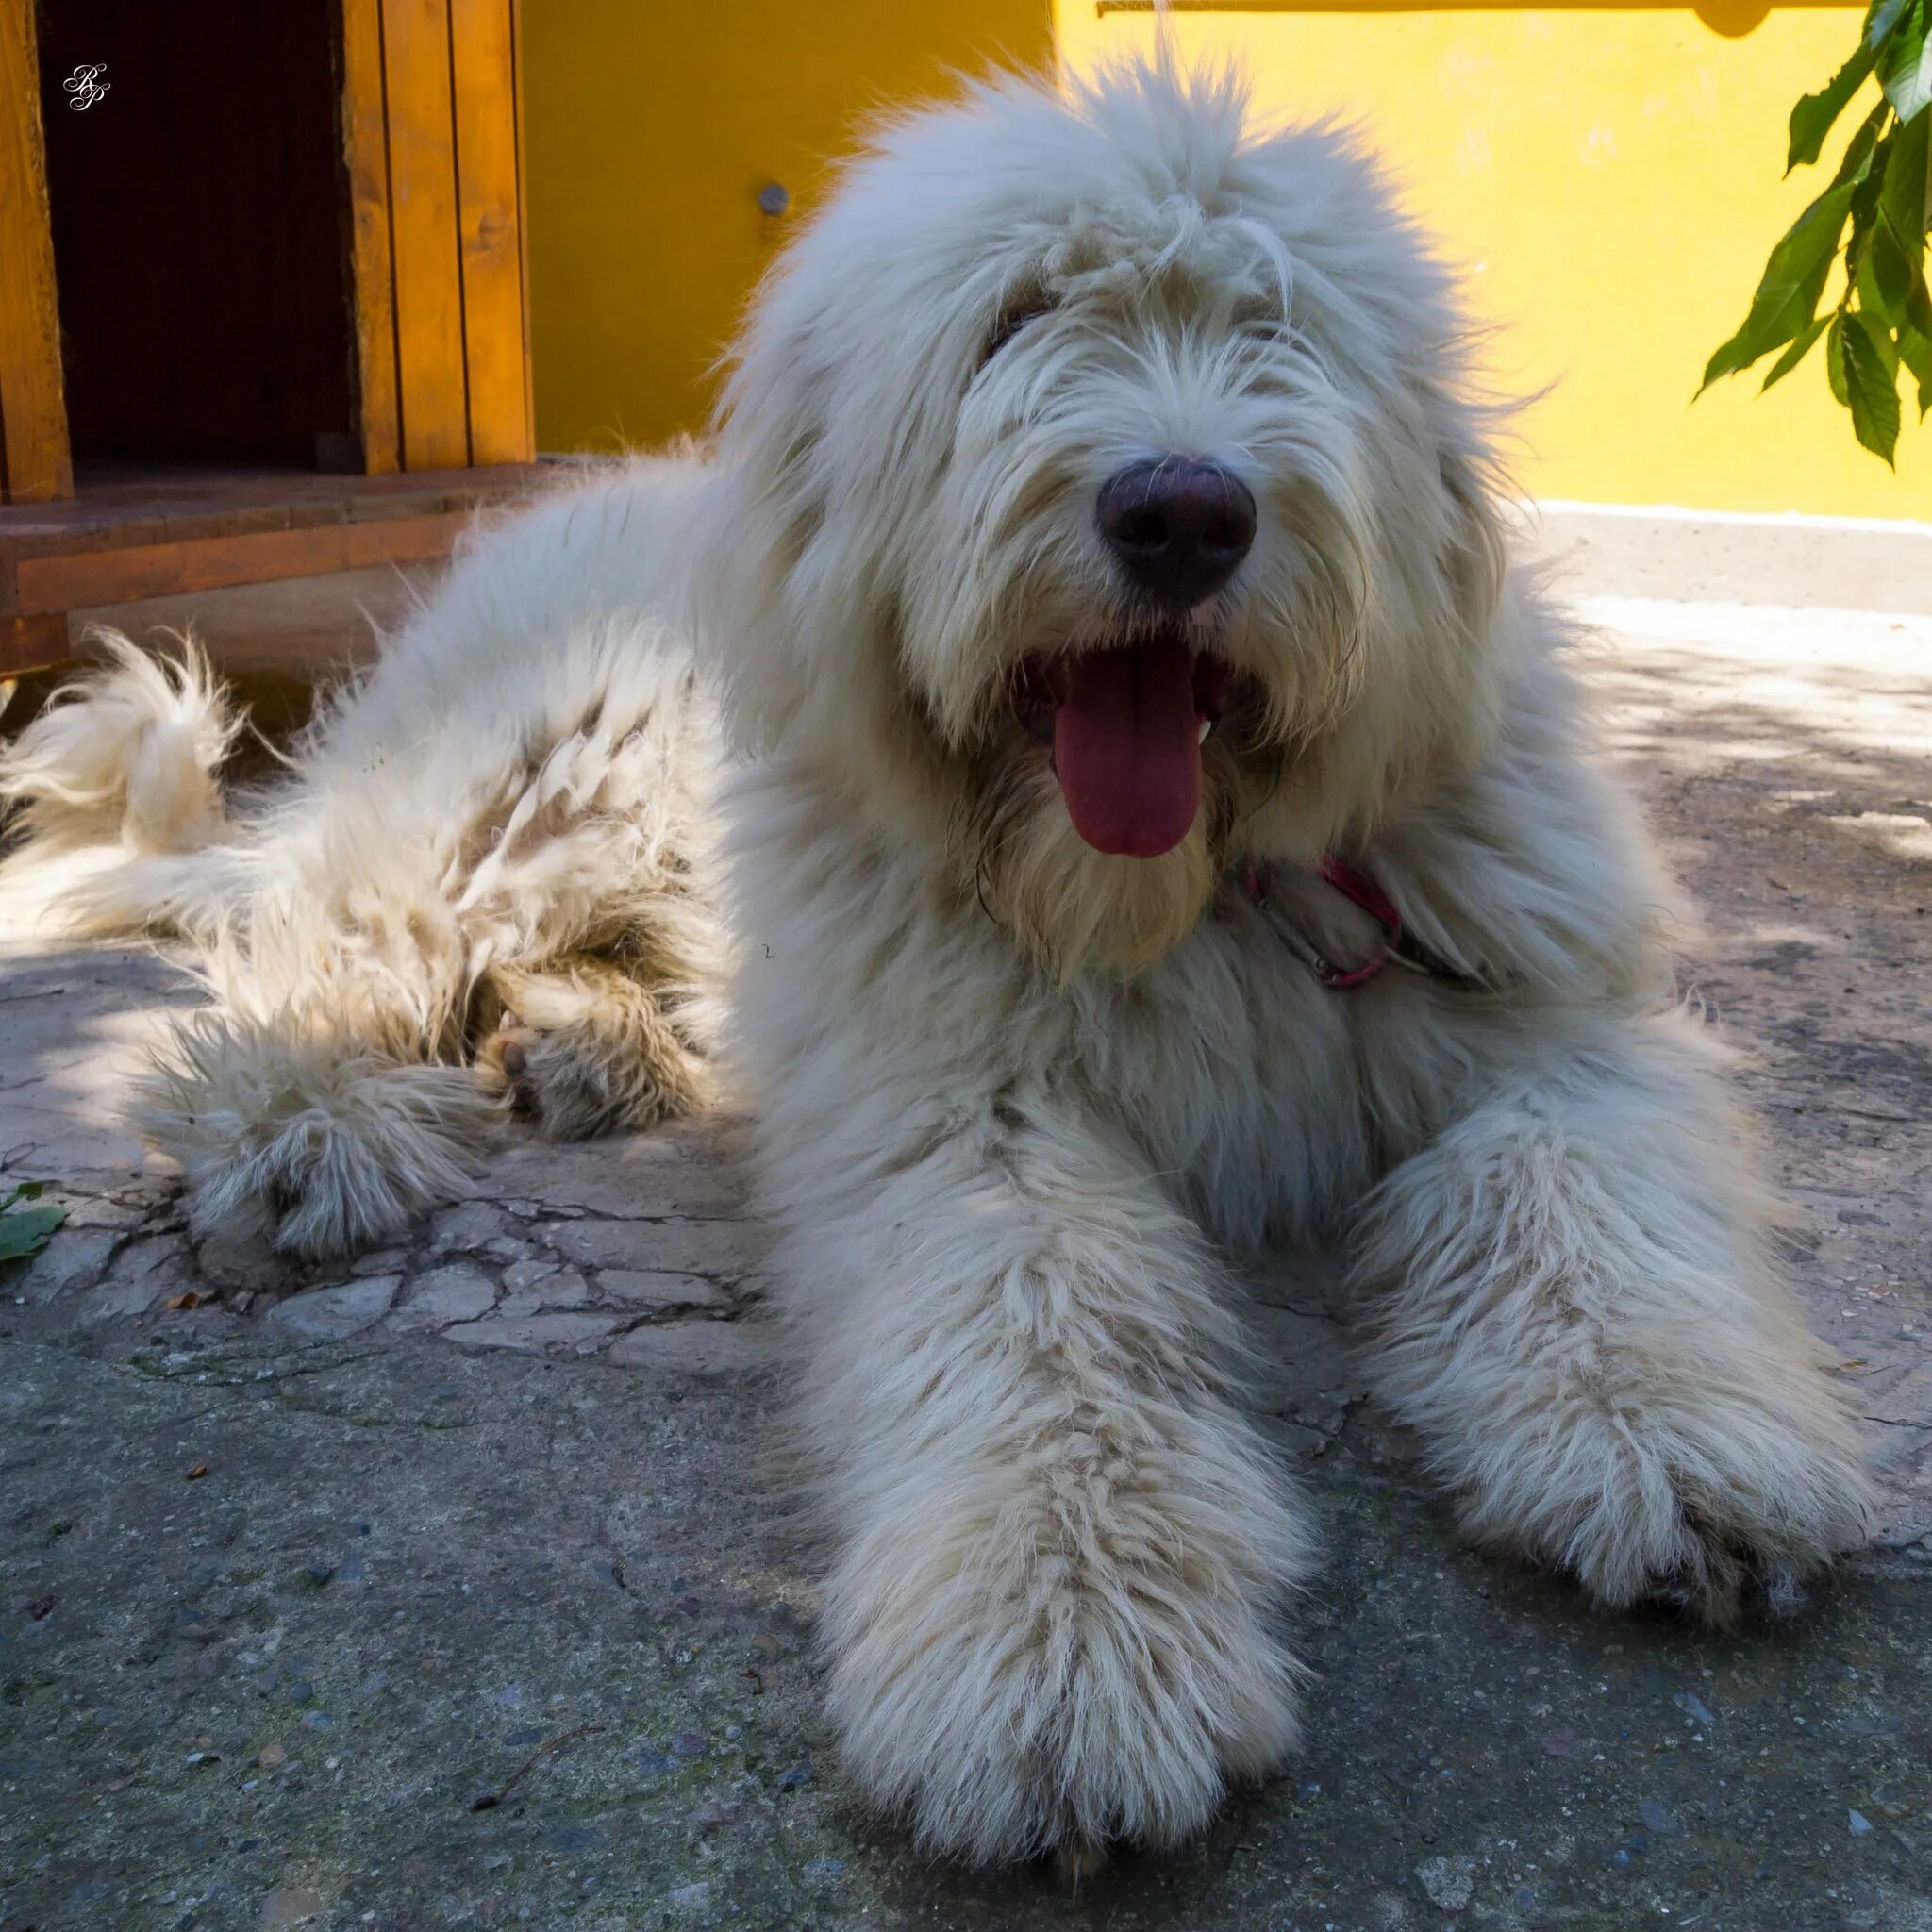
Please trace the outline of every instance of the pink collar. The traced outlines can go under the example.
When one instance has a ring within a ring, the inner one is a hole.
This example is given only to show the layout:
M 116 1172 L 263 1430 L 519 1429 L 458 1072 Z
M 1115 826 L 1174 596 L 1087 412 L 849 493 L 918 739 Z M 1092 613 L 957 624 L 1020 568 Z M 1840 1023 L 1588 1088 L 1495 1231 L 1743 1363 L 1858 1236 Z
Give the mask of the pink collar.
M 1310 947 L 1297 947 L 1319 982 L 1332 991 L 1355 991 L 1378 976 L 1392 958 L 1411 963 L 1402 953 L 1403 926 L 1399 912 L 1386 893 L 1367 874 L 1333 855 L 1325 855 L 1319 863 L 1318 872 L 1324 882 L 1368 912 L 1384 928 L 1382 950 L 1361 966 L 1351 969 L 1339 968 Z M 1261 907 L 1268 904 L 1265 880 L 1260 865 L 1249 865 L 1244 882 L 1249 898 Z M 1441 976 L 1455 976 L 1420 960 L 1414 962 Z

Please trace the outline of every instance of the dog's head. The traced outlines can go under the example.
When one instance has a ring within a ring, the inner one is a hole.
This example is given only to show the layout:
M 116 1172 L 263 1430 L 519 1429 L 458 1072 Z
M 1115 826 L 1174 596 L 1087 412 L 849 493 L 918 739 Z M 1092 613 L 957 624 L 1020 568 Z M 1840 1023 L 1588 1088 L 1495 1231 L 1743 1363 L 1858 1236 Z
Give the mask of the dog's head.
M 886 127 L 766 281 L 741 339 L 720 427 L 717 481 L 725 521 L 708 544 L 729 721 L 741 749 L 802 760 L 862 796 L 895 838 L 929 841 L 1033 953 L 1058 972 L 1144 964 L 1189 931 L 1230 866 L 1254 857 L 1311 856 L 1367 823 L 1422 774 L 1479 741 L 1493 706 L 1489 643 L 1503 566 L 1479 411 L 1467 400 L 1451 286 L 1364 159 L 1332 130 L 1254 133 L 1235 80 L 1178 75 L 1165 60 L 1061 91 L 1008 80 Z

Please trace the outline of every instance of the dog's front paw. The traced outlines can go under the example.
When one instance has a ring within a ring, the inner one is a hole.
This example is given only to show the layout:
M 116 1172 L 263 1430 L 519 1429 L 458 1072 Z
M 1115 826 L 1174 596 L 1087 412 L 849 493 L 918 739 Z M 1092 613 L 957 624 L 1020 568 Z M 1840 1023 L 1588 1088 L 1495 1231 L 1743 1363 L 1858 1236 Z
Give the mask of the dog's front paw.
M 401 1235 L 418 1215 L 463 1191 L 475 1156 L 498 1123 L 500 1107 L 466 1069 L 398 1061 L 331 1037 L 309 1039 L 298 1030 L 210 1012 L 193 1016 L 180 1026 L 140 1088 L 136 1117 L 146 1136 L 182 1164 L 190 1191 L 190 1222 L 197 1233 L 235 1241 L 266 1240 L 281 1251 L 309 1257 L 350 1253 Z
M 1774 1604 L 1791 1599 L 1798 1579 L 1863 1544 L 1870 1535 L 1871 1495 L 1853 1431 L 1821 1372 L 1781 1363 L 1758 1384 L 1673 1377 L 1657 1390 L 1517 1417 L 1518 1427 L 1486 1445 L 1475 1478 L 1463 1484 L 1462 1517 L 1478 1537 L 1574 1572 L 1595 1602 L 1615 1609 L 1652 1600 L 1673 1603 L 1715 1627 L 1733 1624 L 1747 1594 L 1759 1591 Z
M 908 1819 L 928 1850 L 986 1865 L 1051 1855 L 1071 1876 L 1096 1868 L 1115 1841 L 1172 1846 L 1209 1824 L 1229 1784 L 1273 1769 L 1295 1743 L 1294 1663 L 1240 1600 L 1188 1574 L 1187 1551 L 1123 1545 L 1092 1564 L 1077 1550 L 1019 1561 L 991 1541 L 969 1547 L 937 1528 L 910 1547 L 849 1558 L 828 1591 L 828 1630 L 834 1656 L 828 1694 L 847 1772 L 879 1808 Z

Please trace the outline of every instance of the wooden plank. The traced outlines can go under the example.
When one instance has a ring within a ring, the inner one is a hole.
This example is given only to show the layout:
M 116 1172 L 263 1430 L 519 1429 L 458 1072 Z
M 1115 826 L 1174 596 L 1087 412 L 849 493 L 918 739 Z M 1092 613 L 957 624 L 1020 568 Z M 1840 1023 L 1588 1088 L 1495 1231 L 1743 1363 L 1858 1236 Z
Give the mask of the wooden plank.
M 411 471 L 462 466 L 470 462 L 449 14 L 449 0 L 381 0 L 402 468 Z
M 403 467 L 410 470 L 465 465 L 469 458 L 448 0 L 381 0 Z
M 358 402 L 364 471 L 372 475 L 395 472 L 401 460 L 389 166 L 384 110 L 381 0 L 341 0 L 342 64 L 341 129 L 351 212 L 351 278 L 358 370 Z
M 530 298 L 527 198 L 525 180 L 526 119 L 525 114 L 522 62 L 524 46 L 522 0 L 509 0 L 514 126 L 516 148 L 516 204 L 518 211 L 519 262 L 522 311 L 525 418 L 525 444 L 529 461 L 537 458 Z
M 414 516 L 509 502 L 558 479 L 558 472 L 542 465 L 517 465 L 401 474 L 367 478 L 239 471 L 183 477 L 162 471 L 147 481 L 85 482 L 75 496 L 52 505 L 0 508 L 0 614 L 5 614 L 8 563 L 25 556 L 81 552 L 330 523 Z
M 475 464 L 527 460 L 531 455 L 525 389 L 525 317 L 510 0 L 451 0 L 452 59 L 471 458 Z
M 25 616 L 399 562 L 426 561 L 445 557 L 473 518 L 465 512 L 319 525 L 300 529 L 159 543 L 139 548 L 24 558 L 14 567 L 19 609 Z
M 0 676 L 9 676 L 25 672 L 58 665 L 67 660 L 72 655 L 67 621 L 63 614 L 50 614 L 0 619 Z
M 60 357 L 58 322 L 40 105 L 33 0 L 0 0 L 0 501 L 42 501 L 72 495 L 72 469 Z

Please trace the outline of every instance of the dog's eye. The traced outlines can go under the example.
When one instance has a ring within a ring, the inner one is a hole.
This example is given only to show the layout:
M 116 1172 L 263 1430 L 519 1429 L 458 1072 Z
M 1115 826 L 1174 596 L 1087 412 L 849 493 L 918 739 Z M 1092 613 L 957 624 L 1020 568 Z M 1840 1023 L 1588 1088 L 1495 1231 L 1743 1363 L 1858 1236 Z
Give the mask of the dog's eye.
M 1003 311 L 991 330 L 982 348 L 978 364 L 982 367 L 1003 349 L 1029 324 L 1051 312 L 1057 306 L 1051 297 L 1040 292 L 1034 292 L 1012 303 Z

